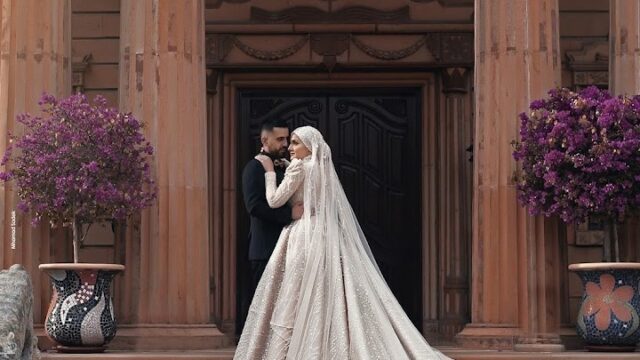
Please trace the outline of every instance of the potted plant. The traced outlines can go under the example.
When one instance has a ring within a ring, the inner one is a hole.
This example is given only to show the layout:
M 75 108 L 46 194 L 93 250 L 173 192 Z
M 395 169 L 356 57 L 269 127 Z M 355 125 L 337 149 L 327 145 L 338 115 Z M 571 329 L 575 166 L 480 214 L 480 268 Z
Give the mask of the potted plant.
M 73 263 L 40 264 L 40 269 L 48 273 L 54 290 L 45 325 L 48 336 L 57 343 L 60 350 L 76 351 L 101 350 L 115 336 L 116 326 L 110 287 L 113 276 L 124 269 L 124 265 L 79 263 L 79 248 L 93 223 L 106 220 L 124 221 L 130 215 L 151 204 L 155 197 L 155 189 L 147 159 L 153 152 L 153 147 L 144 139 L 140 122 L 130 114 L 123 114 L 107 106 L 105 98 L 97 96 L 91 105 L 84 94 L 76 94 L 61 100 L 45 93 L 40 101 L 42 116 L 22 114 L 16 120 L 23 125 L 24 133 L 19 137 L 11 136 L 11 142 L 2 160 L 7 169 L 0 174 L 0 181 L 15 181 L 19 198 L 18 209 L 31 214 L 33 226 L 45 220 L 56 226 L 71 227 L 73 236 Z
M 603 219 L 610 234 L 604 247 L 604 262 L 594 263 L 570 264 L 569 269 L 576 272 L 583 282 L 584 290 L 577 321 L 577 330 L 591 351 L 633 351 L 640 340 L 640 263 L 619 263 L 618 225 L 640 207 L 640 97 L 614 97 L 594 86 L 576 93 L 566 89 L 554 89 L 548 92 L 548 97 L 531 103 L 530 112 L 521 114 L 520 141 L 515 142 L 514 158 L 522 164 L 516 175 L 519 202 L 528 207 L 530 215 L 559 216 L 565 223 L 581 223 L 590 218 Z

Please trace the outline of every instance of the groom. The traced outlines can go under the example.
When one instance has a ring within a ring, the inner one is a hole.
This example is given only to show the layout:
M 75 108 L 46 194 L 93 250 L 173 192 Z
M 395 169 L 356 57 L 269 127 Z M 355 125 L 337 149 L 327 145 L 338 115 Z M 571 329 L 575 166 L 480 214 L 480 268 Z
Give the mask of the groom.
M 301 219 L 303 208 L 301 203 L 292 207 L 285 205 L 276 209 L 270 208 L 266 200 L 265 179 L 265 172 L 261 163 L 255 159 L 251 159 L 244 168 L 242 177 L 243 193 L 245 206 L 250 216 L 249 246 L 248 257 L 250 264 L 251 279 L 249 292 L 245 301 L 251 302 L 259 281 L 284 226 L 288 225 L 293 220 Z M 262 124 L 260 137 L 262 145 L 261 153 L 270 157 L 276 163 L 284 163 L 280 160 L 286 157 L 288 150 L 288 143 L 289 131 L 287 123 L 282 120 L 267 120 Z M 276 178 L 278 184 L 283 180 L 285 170 L 283 166 L 275 166 Z M 240 323 L 242 328 L 246 314 L 243 314 Z M 248 311 L 248 303 L 245 307 Z

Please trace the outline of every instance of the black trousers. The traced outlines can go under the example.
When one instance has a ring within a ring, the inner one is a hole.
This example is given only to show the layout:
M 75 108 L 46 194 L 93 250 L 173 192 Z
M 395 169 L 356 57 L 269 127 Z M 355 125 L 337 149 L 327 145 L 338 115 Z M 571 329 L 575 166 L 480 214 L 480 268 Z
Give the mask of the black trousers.
M 250 269 L 249 280 L 246 288 L 241 297 L 241 308 L 236 335 L 240 335 L 244 326 L 250 305 L 252 301 L 258 284 L 269 260 L 253 260 L 249 261 Z

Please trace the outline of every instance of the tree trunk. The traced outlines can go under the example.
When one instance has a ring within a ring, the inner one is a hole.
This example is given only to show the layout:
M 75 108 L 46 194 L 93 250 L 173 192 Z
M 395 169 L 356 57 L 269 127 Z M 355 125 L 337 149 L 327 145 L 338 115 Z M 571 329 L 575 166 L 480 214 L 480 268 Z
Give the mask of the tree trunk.
M 613 262 L 611 261 L 620 262 L 619 246 L 618 229 L 618 224 L 616 220 L 610 217 L 605 223 L 605 230 L 607 235 L 604 240 L 603 257 L 603 261 L 608 262 Z
M 74 219 L 72 224 L 73 230 L 73 253 L 74 263 L 78 263 L 79 261 L 79 240 L 81 237 L 82 229 L 82 225 Z
M 612 238 L 613 242 L 614 258 L 615 262 L 620 262 L 619 245 L 618 229 L 618 225 L 617 221 L 613 220 L 612 223 Z

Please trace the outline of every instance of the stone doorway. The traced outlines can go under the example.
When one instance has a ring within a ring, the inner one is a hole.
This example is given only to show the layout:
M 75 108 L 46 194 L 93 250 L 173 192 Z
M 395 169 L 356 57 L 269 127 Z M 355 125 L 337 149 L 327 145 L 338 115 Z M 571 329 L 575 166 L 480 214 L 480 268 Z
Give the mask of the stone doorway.
M 239 147 L 238 180 L 242 169 L 259 147 L 260 124 L 265 118 L 276 116 L 287 120 L 291 129 L 304 125 L 312 125 L 323 133 L 332 150 L 336 170 L 387 282 L 403 307 L 418 328 L 422 327 L 421 225 L 420 180 L 420 137 L 421 111 L 420 88 L 349 88 L 335 89 L 320 89 L 240 89 L 238 99 Z M 238 320 L 247 311 L 250 301 L 245 294 L 248 264 L 246 260 L 248 219 L 239 193 L 237 243 L 238 301 Z

